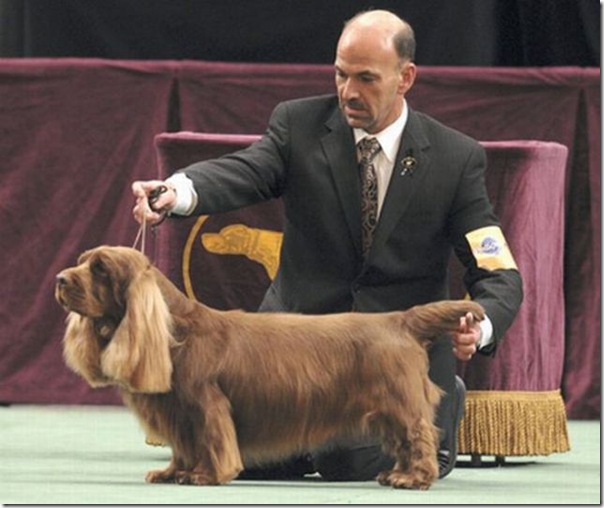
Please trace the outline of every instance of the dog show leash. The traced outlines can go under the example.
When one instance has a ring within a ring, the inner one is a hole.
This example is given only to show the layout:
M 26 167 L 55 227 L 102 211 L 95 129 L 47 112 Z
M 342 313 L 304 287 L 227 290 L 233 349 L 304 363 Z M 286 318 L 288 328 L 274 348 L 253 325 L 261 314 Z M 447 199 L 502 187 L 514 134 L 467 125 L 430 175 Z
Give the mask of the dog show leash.
M 143 214 L 142 222 L 137 234 L 132 248 L 136 248 L 140 240 L 140 252 L 145 255 L 146 233 L 147 225 L 146 214 Z M 148 204 L 150 209 L 155 212 L 161 213 L 161 210 L 156 210 L 154 207 L 155 202 L 159 199 L 160 195 L 168 191 L 168 186 L 162 184 L 150 191 L 147 197 Z M 152 231 L 164 221 L 167 214 L 163 211 L 163 216 L 157 223 L 152 226 Z

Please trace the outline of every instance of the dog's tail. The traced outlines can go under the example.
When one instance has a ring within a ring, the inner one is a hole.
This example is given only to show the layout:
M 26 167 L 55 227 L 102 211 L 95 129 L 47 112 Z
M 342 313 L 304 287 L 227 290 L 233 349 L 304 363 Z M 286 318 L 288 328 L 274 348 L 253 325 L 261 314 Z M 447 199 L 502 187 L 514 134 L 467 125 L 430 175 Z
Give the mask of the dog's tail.
M 422 342 L 432 342 L 447 333 L 452 332 L 459 327 L 460 318 L 464 316 L 468 313 L 472 313 L 476 321 L 482 321 L 485 316 L 485 311 L 481 305 L 470 300 L 446 300 L 413 307 L 406 311 L 404 315 L 404 326 L 416 337 Z

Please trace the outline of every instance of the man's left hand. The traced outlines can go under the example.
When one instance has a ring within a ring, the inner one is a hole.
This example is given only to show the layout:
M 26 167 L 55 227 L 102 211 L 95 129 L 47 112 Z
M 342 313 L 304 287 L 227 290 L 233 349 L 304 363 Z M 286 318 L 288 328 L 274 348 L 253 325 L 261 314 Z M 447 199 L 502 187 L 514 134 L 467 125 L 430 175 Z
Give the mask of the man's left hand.
M 473 313 L 468 313 L 461 318 L 458 329 L 452 333 L 453 345 L 453 353 L 459 360 L 466 361 L 470 360 L 476 352 L 478 348 L 477 346 L 481 337 L 481 329 L 478 322 L 474 318 Z

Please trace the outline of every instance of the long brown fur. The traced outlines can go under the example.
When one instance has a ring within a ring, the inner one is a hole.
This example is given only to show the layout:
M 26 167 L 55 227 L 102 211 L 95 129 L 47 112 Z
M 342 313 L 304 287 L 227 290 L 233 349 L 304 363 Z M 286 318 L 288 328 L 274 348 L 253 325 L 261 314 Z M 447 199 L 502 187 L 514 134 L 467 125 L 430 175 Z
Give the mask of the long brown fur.
M 173 482 L 203 485 L 228 483 L 246 467 L 285 458 L 294 453 L 310 451 L 332 439 L 371 435 L 380 436 L 385 451 L 397 459 L 393 469 L 377 476 L 381 484 L 404 488 L 427 489 L 438 476 L 436 453 L 438 431 L 432 421 L 442 392 L 429 380 L 426 348 L 431 341 L 456 328 L 460 317 L 471 311 L 479 321 L 485 316 L 481 306 L 471 301 L 444 301 L 397 312 L 369 314 L 347 313 L 319 316 L 215 310 L 187 298 L 139 252 L 131 248 L 102 246 L 82 254 L 77 265 L 57 275 L 56 300 L 70 312 L 63 343 L 65 363 L 92 386 L 118 385 L 125 402 L 135 412 L 146 432 L 172 446 L 172 461 L 166 469 L 147 473 L 147 482 Z

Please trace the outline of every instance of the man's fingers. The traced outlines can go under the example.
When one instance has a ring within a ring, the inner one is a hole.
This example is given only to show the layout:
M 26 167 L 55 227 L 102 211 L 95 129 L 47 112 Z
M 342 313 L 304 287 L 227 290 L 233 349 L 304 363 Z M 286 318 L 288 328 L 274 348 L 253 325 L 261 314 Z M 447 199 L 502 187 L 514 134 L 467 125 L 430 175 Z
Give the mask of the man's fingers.
M 132 183 L 131 188 L 133 195 L 137 198 L 143 197 L 145 194 L 142 184 L 142 182 L 138 181 L 136 181 Z
M 460 359 L 458 360 L 466 361 L 470 360 L 473 356 L 473 354 L 457 348 L 453 348 L 453 352 L 456 358 Z
M 471 345 L 457 345 L 453 347 L 453 352 L 457 358 L 463 360 L 467 360 L 471 359 L 476 352 L 476 348 L 475 343 Z
M 147 198 L 150 193 L 155 189 L 165 184 L 160 180 L 149 180 L 147 181 L 136 181 L 132 183 L 131 188 L 133 193 L 135 197 Z
M 154 196 L 154 191 L 159 188 L 166 185 L 163 181 L 157 180 L 150 180 L 148 181 L 136 181 L 132 183 L 131 188 L 133 194 L 136 199 L 134 207 L 132 211 L 135 220 L 140 223 L 146 221 L 150 224 L 155 224 L 159 222 L 163 219 L 163 211 L 170 206 L 170 199 L 165 191 Z M 150 196 L 154 197 L 152 206 L 150 202 Z
M 460 324 L 459 329 L 460 333 L 470 333 L 471 329 L 474 324 L 474 317 L 472 313 L 468 312 L 466 315 L 460 318 Z
M 476 343 L 476 337 L 474 334 L 468 333 L 464 333 L 462 334 L 458 334 L 456 341 L 457 344 L 463 346 L 474 346 Z
M 470 312 L 468 312 L 465 317 L 466 327 L 469 329 L 473 326 L 474 322 L 474 315 Z
M 460 318 L 460 323 L 458 332 L 454 333 L 454 337 L 453 354 L 459 359 L 463 361 L 469 361 L 477 351 L 477 336 L 473 328 L 475 325 L 474 317 L 471 313 L 467 313 L 466 315 Z

